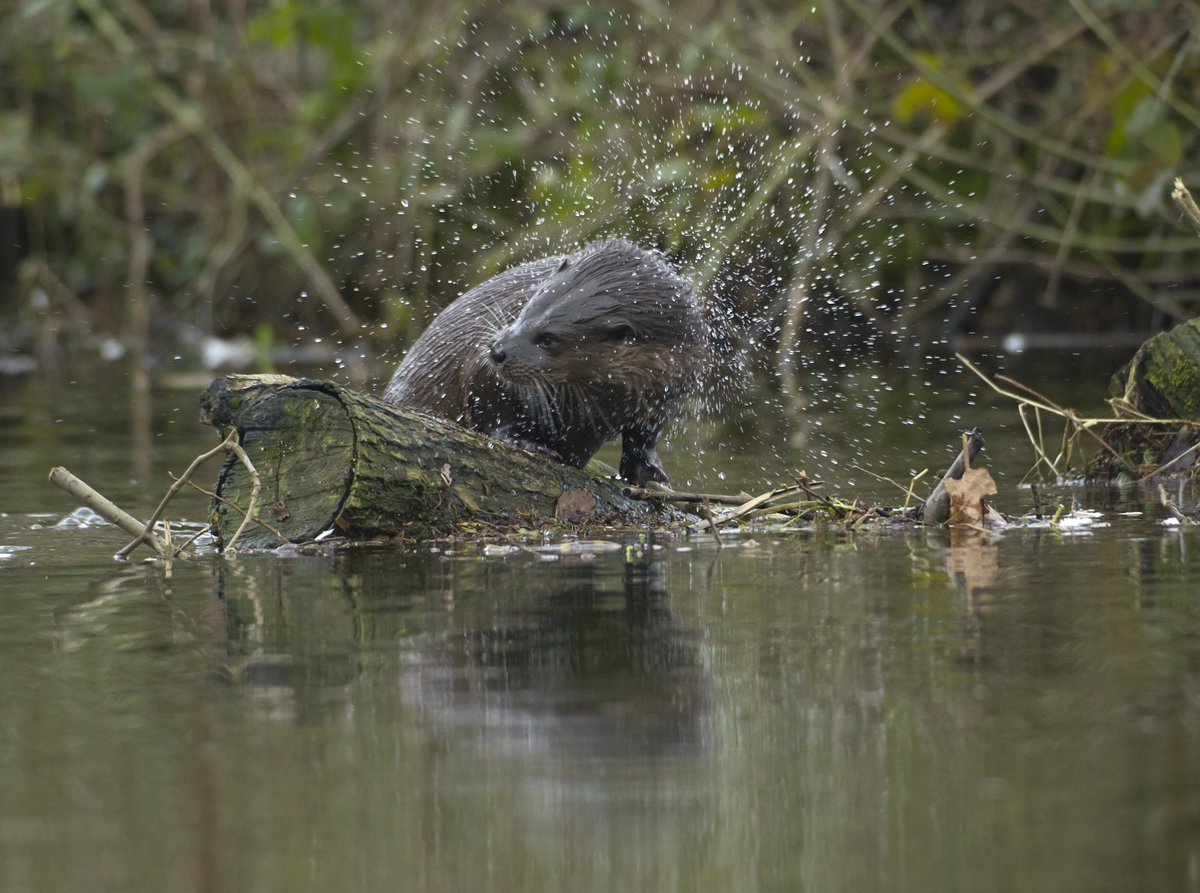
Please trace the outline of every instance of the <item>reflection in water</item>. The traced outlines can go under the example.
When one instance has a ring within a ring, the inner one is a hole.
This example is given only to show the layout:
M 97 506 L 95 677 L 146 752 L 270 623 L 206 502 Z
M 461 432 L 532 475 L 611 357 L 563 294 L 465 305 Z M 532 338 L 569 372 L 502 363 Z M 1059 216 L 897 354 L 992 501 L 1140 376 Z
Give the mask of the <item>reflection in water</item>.
M 223 566 L 221 589 L 236 650 L 229 669 L 237 682 L 260 689 L 266 698 L 306 713 L 317 703 L 334 704 L 322 688 L 351 685 L 362 671 L 363 654 L 385 646 L 402 650 L 401 690 L 427 722 L 444 730 L 487 729 L 492 745 L 545 753 L 562 759 L 619 758 L 626 760 L 692 752 L 701 745 L 710 689 L 696 652 L 668 611 L 662 564 L 647 557 L 627 561 L 619 555 L 565 559 L 548 568 L 528 555 L 487 562 L 475 556 L 406 558 L 404 573 L 393 575 L 386 561 L 367 558 L 340 580 L 339 597 L 308 591 L 290 570 L 272 583 L 270 593 L 260 590 L 266 577 L 242 575 L 237 565 Z M 237 576 L 240 585 L 230 586 L 224 574 Z
M 683 639 L 665 606 L 661 568 L 649 561 L 625 564 L 617 581 L 610 562 L 575 562 L 541 575 L 534 587 L 523 587 L 529 604 L 494 614 L 485 621 L 452 629 L 442 647 L 423 651 L 408 686 L 421 703 L 445 712 L 457 722 L 481 722 L 501 733 L 512 746 L 580 757 L 650 757 L 693 750 L 700 742 L 708 689 L 692 646 Z

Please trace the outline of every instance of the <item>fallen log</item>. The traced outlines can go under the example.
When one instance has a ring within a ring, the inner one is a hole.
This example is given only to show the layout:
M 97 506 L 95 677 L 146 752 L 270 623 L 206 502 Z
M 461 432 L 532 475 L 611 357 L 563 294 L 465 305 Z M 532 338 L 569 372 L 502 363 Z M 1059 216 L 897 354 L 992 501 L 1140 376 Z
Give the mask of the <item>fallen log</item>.
M 312 541 L 331 533 L 356 541 L 396 537 L 421 538 L 461 531 L 463 524 L 477 523 L 481 528 L 542 526 L 554 521 L 559 500 L 570 491 L 587 491 L 595 500 L 594 520 L 607 524 L 662 523 L 679 517 L 678 513 L 626 497 L 622 483 L 591 470 L 574 468 L 434 417 L 407 412 L 333 382 L 273 376 L 232 375 L 214 381 L 202 398 L 202 419 L 226 435 L 233 426 L 261 481 L 255 519 L 236 540 L 239 547 L 260 548 Z M 219 546 L 228 543 L 241 523 L 254 485 L 250 470 L 233 455 L 225 463 L 216 485 L 210 520 Z M 573 508 L 565 515 L 578 521 L 578 496 L 568 498 Z

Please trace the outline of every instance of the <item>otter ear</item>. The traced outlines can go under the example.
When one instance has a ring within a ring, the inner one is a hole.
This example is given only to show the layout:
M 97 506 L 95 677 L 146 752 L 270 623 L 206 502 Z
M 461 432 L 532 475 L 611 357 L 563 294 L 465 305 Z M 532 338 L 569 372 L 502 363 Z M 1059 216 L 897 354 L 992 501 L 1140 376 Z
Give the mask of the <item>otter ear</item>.
M 570 265 L 570 257 L 564 257 L 560 262 L 557 268 L 556 272 L 561 272 L 567 269 Z

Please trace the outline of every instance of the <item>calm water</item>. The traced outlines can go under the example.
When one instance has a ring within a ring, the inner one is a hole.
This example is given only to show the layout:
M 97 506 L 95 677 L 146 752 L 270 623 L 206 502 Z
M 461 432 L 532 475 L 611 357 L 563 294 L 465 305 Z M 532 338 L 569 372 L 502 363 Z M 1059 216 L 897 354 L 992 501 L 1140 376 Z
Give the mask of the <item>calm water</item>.
M 804 533 L 782 538 L 744 535 L 720 550 L 709 540 L 648 542 L 591 558 L 485 557 L 474 545 L 312 557 L 239 556 L 162 564 L 113 562 L 123 539 L 107 527 L 71 525 L 72 501 L 43 483 L 49 465 L 64 464 L 134 511 L 147 512 L 174 472 L 214 440 L 194 423 L 196 386 L 161 391 L 134 412 L 120 376 L 71 386 L 4 381 L 0 394 L 0 890 L 834 891 L 1200 890 L 1200 533 L 1166 528 L 1137 492 L 1069 493 L 1102 512 L 1105 525 L 1079 531 L 1017 530 L 953 543 L 945 532 Z M 724 469 L 730 482 L 753 490 L 788 466 L 813 468 L 841 486 L 857 461 L 901 479 L 922 462 L 903 406 L 884 422 L 846 406 L 808 453 L 767 445 Z M 1029 495 L 1015 487 L 1030 459 L 1009 430 L 1016 412 L 979 406 L 995 436 L 989 462 L 1002 483 L 1001 509 L 1023 512 Z M 713 425 L 703 448 L 676 449 L 667 468 L 703 484 L 720 479 L 712 458 L 738 452 Z M 954 408 L 925 412 L 932 426 L 955 418 Z M 200 519 L 204 501 L 192 496 L 182 513 Z

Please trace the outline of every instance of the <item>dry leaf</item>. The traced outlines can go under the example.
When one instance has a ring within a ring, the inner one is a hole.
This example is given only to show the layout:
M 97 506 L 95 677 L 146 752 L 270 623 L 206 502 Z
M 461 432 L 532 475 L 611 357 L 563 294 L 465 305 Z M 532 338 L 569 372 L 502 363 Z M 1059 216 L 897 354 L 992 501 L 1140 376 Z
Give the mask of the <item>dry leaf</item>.
M 565 490 L 557 501 L 555 507 L 555 519 L 561 522 L 575 524 L 590 520 L 595 516 L 597 505 L 595 498 L 590 492 L 581 489 Z
M 974 468 L 965 471 L 961 479 L 945 481 L 945 488 L 951 500 L 949 524 L 982 524 L 988 511 L 983 497 L 998 493 L 996 485 L 986 468 Z

